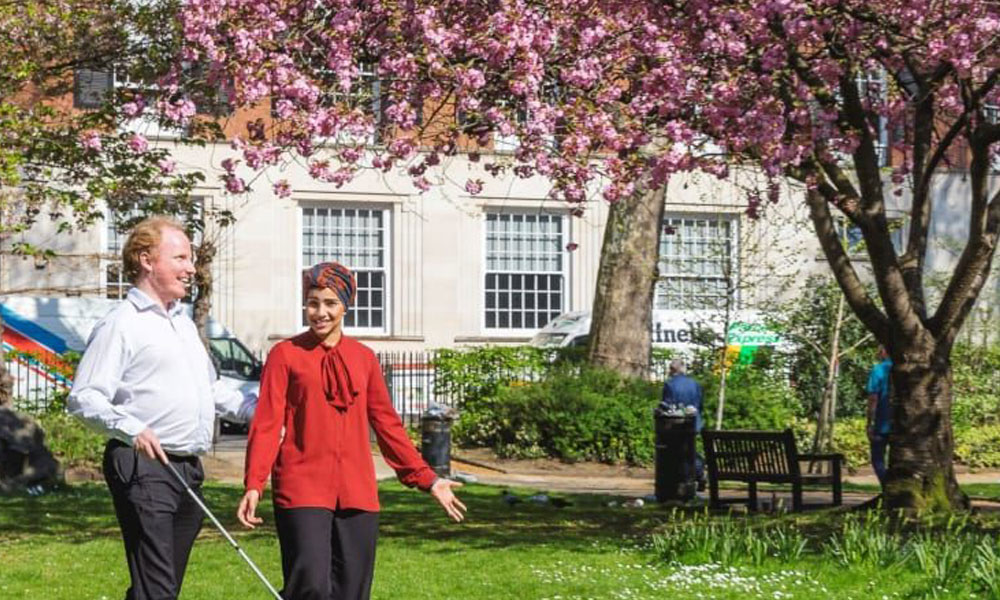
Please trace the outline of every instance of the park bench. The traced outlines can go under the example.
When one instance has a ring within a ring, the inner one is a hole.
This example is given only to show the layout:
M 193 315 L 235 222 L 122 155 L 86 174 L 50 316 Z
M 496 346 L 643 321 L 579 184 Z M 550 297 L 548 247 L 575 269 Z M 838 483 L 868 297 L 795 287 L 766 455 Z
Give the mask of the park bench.
M 726 503 L 745 502 L 743 498 L 722 500 L 719 496 L 719 481 L 747 482 L 749 490 L 748 506 L 752 511 L 758 508 L 757 483 L 791 484 L 793 495 L 793 511 L 800 511 L 803 507 L 803 484 L 832 484 L 833 505 L 839 506 L 842 502 L 841 463 L 844 457 L 840 454 L 803 454 L 798 452 L 792 430 L 775 431 L 728 430 L 702 430 L 709 484 L 711 506 L 716 509 Z M 803 462 L 816 463 L 829 463 L 830 469 L 825 473 L 811 473 L 801 467 Z

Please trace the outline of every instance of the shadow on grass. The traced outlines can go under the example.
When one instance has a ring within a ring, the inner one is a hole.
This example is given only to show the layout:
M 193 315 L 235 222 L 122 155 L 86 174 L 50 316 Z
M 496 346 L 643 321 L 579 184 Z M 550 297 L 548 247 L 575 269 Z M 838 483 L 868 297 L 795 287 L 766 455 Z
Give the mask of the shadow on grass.
M 501 497 L 502 488 L 478 485 L 464 486 L 457 493 L 468 508 L 467 519 L 462 524 L 451 523 L 433 499 L 424 494 L 406 489 L 396 484 L 384 484 L 380 487 L 381 513 L 379 538 L 393 538 L 411 543 L 426 540 L 457 542 L 468 548 L 486 549 L 544 545 L 572 550 L 592 547 L 595 543 L 620 545 L 624 537 L 642 536 L 667 521 L 668 511 L 656 505 L 639 508 L 607 507 L 610 497 L 589 495 L 558 495 L 573 503 L 569 506 L 559 509 L 551 504 L 536 504 L 526 500 L 531 494 L 520 490 L 516 490 L 522 501 L 512 505 L 505 503 Z M 452 551 L 442 544 L 440 552 Z
M 24 494 L 0 495 L 0 540 L 7 542 L 28 538 L 57 537 L 61 542 L 82 543 L 102 537 L 118 538 L 120 534 L 109 492 L 103 484 L 85 483 L 61 486 L 41 496 L 33 497 Z M 235 518 L 235 510 L 243 491 L 235 486 L 207 484 L 202 490 L 207 505 L 231 533 L 244 531 Z M 219 534 L 206 518 L 201 535 L 207 537 Z M 244 534 L 246 538 L 261 537 L 274 534 L 265 528 Z M 272 513 L 269 499 L 261 503 L 261 514 L 268 516 Z
M 394 483 L 380 485 L 381 514 L 380 537 L 398 539 L 408 543 L 450 541 L 471 548 L 508 548 L 519 545 L 548 545 L 568 549 L 581 549 L 597 543 L 620 544 L 624 538 L 645 534 L 667 520 L 668 511 L 656 505 L 639 508 L 606 507 L 609 497 L 584 495 L 560 495 L 573 504 L 563 508 L 526 501 L 530 493 L 516 489 L 523 501 L 510 506 L 501 500 L 501 488 L 476 485 L 463 487 L 458 494 L 469 508 L 468 519 L 459 525 L 451 522 L 430 496 Z M 82 543 L 101 537 L 118 538 L 119 532 L 108 490 L 103 485 L 89 483 L 62 487 L 39 497 L 19 496 L 0 496 L 0 540 L 11 541 L 27 539 L 58 538 L 59 542 Z M 227 529 L 241 539 L 274 538 L 273 513 L 269 497 L 263 501 L 257 513 L 265 519 L 265 525 L 248 532 L 236 521 L 234 513 L 242 493 L 240 487 L 209 483 L 203 489 L 207 504 Z M 201 536 L 209 539 L 221 536 L 206 519 Z M 450 551 L 443 544 L 439 551 Z

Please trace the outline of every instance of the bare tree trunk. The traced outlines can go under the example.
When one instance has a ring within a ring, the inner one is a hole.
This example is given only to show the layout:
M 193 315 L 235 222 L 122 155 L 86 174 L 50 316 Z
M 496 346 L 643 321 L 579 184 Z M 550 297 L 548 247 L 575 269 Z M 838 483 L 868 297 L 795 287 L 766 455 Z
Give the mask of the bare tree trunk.
M 954 439 L 951 421 L 951 410 L 953 398 L 951 365 L 948 358 L 949 352 L 918 352 L 916 347 L 912 353 L 903 352 L 904 357 L 924 355 L 924 360 L 906 360 L 894 363 L 891 377 L 892 381 L 893 431 L 890 435 L 889 464 L 884 494 L 888 508 L 907 508 L 937 510 L 969 509 L 969 500 L 958 486 L 953 466 Z
M 828 452 L 832 446 L 833 430 L 833 423 L 835 416 L 838 381 L 837 374 L 838 369 L 840 336 L 843 324 L 846 301 L 842 294 L 839 298 L 837 311 L 831 334 L 830 345 L 830 353 L 828 359 L 828 370 L 821 403 L 813 446 L 814 452 L 819 453 Z
M 211 351 L 207 331 L 207 323 L 211 309 L 213 282 L 212 265 L 217 252 L 215 244 L 203 238 L 196 255 L 194 281 L 196 288 L 196 294 L 193 304 L 193 319 L 200 337 L 211 357 Z
M 642 377 L 648 373 L 651 351 L 652 296 L 657 278 L 658 249 L 664 210 L 665 185 L 657 189 L 638 192 L 611 205 L 602 248 L 592 315 L 591 335 L 588 347 L 588 362 L 593 365 L 608 368 L 627 376 Z
M 723 429 L 723 419 L 726 394 L 727 377 L 729 372 L 728 365 L 728 335 L 730 327 L 730 317 L 727 302 L 727 308 L 723 333 L 723 346 L 721 354 L 720 369 L 720 381 L 718 395 L 718 401 L 715 422 L 715 428 L 720 430 Z

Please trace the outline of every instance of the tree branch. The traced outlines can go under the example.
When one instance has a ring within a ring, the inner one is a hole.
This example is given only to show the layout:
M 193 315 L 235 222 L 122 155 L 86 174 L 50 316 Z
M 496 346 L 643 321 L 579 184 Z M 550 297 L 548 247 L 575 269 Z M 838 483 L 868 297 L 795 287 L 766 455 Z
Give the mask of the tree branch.
M 818 188 L 807 190 L 806 198 L 814 228 L 828 262 L 849 304 L 857 316 L 881 343 L 888 345 L 890 330 L 888 319 L 878 308 L 868 295 L 849 258 L 835 229 L 833 219 L 829 209 L 830 200 L 836 196 L 836 191 L 827 183 L 820 183 Z
M 986 280 L 996 247 L 1000 228 L 1000 190 L 989 200 L 990 145 L 990 129 L 979 127 L 973 136 L 971 143 L 972 159 L 970 167 L 970 179 L 972 193 L 968 239 L 944 294 L 941 304 L 929 324 L 932 334 L 948 346 L 954 339 L 973 306 Z

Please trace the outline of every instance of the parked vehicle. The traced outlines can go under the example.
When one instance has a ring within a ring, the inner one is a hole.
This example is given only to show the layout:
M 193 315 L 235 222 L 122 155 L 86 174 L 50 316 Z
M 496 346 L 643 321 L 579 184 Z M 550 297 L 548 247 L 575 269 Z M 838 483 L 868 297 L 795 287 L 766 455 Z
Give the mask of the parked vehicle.
M 71 369 L 62 356 L 70 351 L 83 353 L 94 325 L 122 301 L 101 298 L 25 296 L 0 297 L 0 315 L 4 321 L 3 342 L 5 351 L 14 351 L 7 361 L 14 380 L 14 397 L 34 406 L 46 400 L 52 392 L 72 386 Z M 223 383 L 246 392 L 258 392 L 262 364 L 243 343 L 222 325 L 210 317 L 207 326 L 210 354 Z M 245 426 L 223 422 L 221 426 L 224 433 L 242 430 Z

